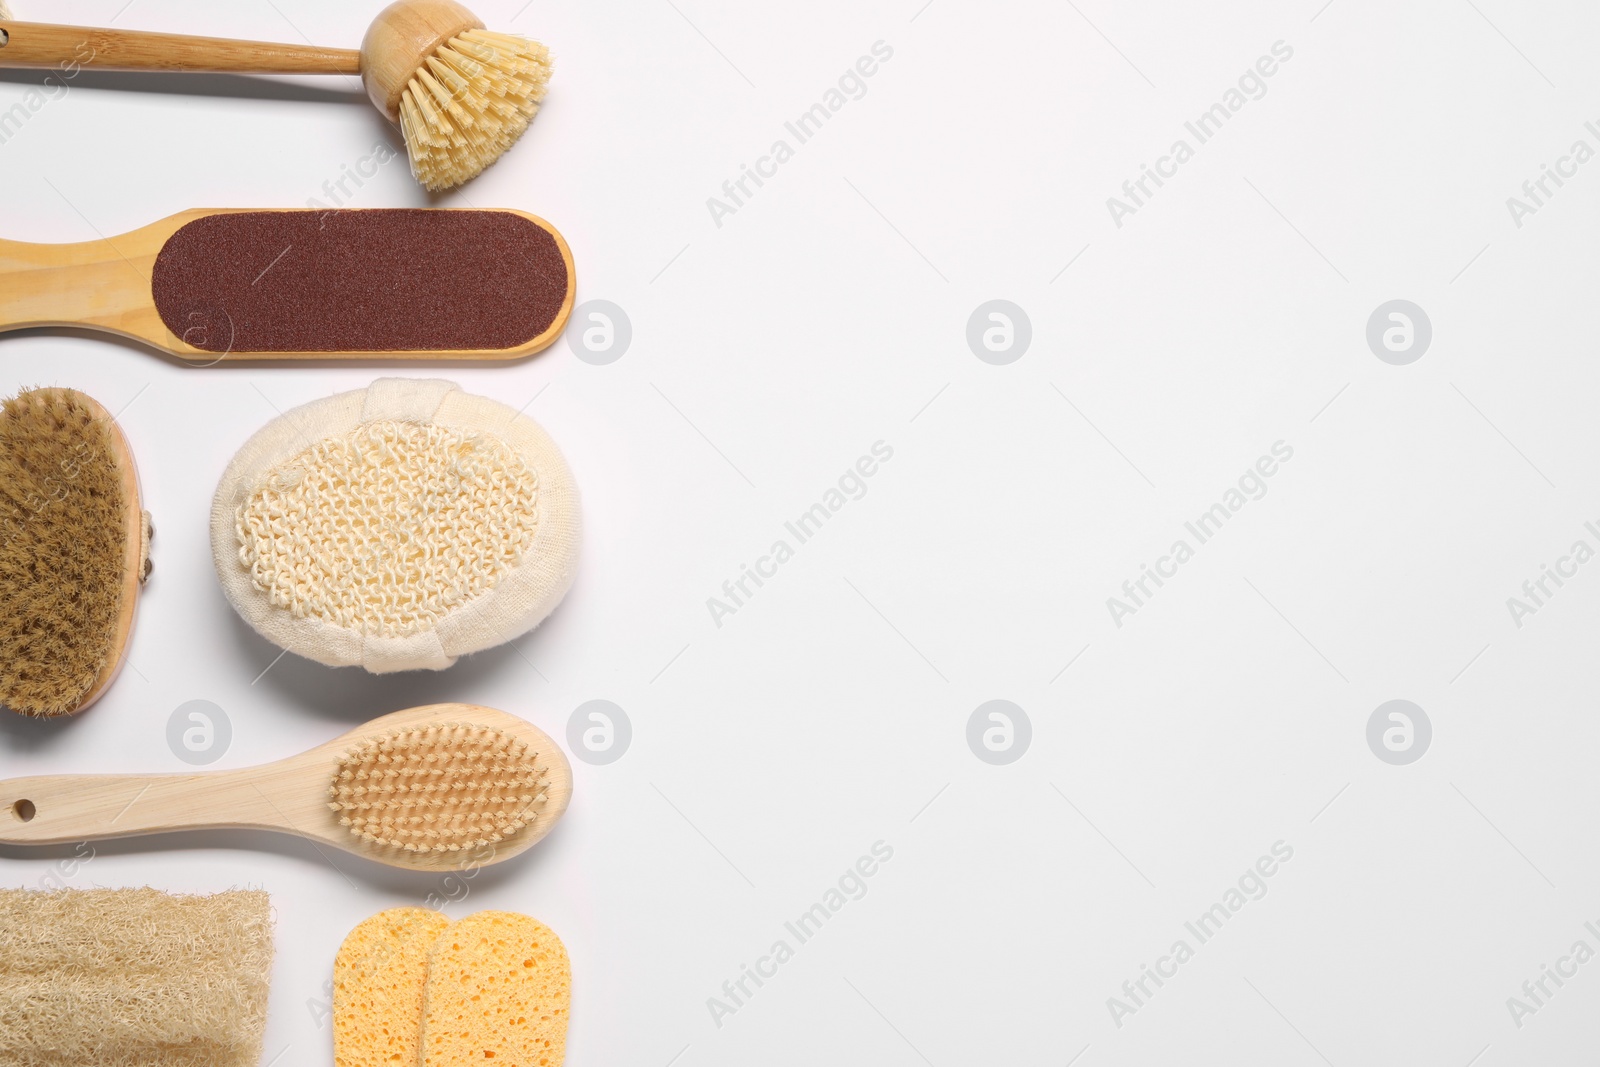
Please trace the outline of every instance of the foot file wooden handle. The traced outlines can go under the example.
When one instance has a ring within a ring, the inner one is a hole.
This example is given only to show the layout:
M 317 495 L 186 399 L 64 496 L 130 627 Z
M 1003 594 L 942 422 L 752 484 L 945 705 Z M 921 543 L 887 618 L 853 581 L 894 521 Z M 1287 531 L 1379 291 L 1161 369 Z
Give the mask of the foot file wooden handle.
M 538 216 L 510 210 L 394 209 L 273 210 L 225 209 L 187 211 L 126 234 L 79 244 L 43 245 L 0 240 L 0 332 L 31 327 L 82 327 L 116 333 L 195 363 L 257 359 L 514 359 L 539 351 L 559 337 L 573 306 L 576 280 L 571 251 L 560 233 Z

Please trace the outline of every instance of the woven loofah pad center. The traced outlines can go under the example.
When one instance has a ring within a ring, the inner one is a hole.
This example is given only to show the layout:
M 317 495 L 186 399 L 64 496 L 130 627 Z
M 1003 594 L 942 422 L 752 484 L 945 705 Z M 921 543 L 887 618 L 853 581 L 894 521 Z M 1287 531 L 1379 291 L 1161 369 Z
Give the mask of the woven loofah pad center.
M 538 478 L 505 443 L 493 437 L 411 422 L 376 421 L 318 443 L 272 471 L 235 512 L 239 557 L 254 585 L 276 607 L 368 636 L 403 638 L 433 629 L 445 615 L 488 591 L 519 566 L 537 531 Z

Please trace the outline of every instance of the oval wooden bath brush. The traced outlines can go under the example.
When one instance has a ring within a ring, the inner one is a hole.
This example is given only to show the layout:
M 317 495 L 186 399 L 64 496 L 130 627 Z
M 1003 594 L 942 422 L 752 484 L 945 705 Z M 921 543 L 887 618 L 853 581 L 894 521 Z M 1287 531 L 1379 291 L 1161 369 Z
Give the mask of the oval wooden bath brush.
M 149 574 L 150 520 L 142 508 L 137 471 L 129 444 L 111 412 L 90 397 L 73 389 L 44 388 L 25 391 L 0 403 L 0 706 L 31 716 L 62 716 L 86 709 L 106 691 L 124 663 L 142 585 Z
M 300 755 L 257 767 L 192 774 L 41 776 L 0 781 L 0 843 L 16 845 L 67 843 L 187 830 L 252 829 L 288 833 L 402 869 L 434 871 L 481 867 L 513 858 L 541 840 L 566 810 L 572 787 L 570 763 L 551 739 L 532 724 L 502 711 L 468 704 L 437 704 L 390 713 Z
M 226 359 L 402 358 L 503 360 L 538 352 L 559 337 L 573 306 L 576 277 L 570 250 L 559 232 L 539 217 L 513 210 L 397 209 L 281 210 L 190 210 L 118 237 L 74 244 L 33 244 L 0 240 L 0 331 L 43 326 L 79 326 L 121 335 L 194 362 L 210 364 Z
M 517 36 L 491 32 L 468 10 L 451 0 L 400 0 L 384 9 L 370 26 L 359 50 L 255 42 L 168 34 L 0 20 L 0 67 L 107 70 L 360 75 L 372 103 L 402 129 L 415 178 L 431 190 L 449 189 L 470 179 L 492 163 L 523 134 L 543 98 L 551 70 L 549 52 L 542 44 Z

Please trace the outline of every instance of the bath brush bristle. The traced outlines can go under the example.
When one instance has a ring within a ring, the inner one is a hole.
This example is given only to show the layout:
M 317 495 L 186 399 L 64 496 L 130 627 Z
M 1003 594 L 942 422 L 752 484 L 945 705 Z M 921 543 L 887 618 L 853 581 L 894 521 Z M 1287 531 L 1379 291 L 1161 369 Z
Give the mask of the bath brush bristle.
M 329 788 L 330 807 L 339 814 L 339 822 L 364 843 L 414 852 L 451 852 L 493 846 L 508 839 L 533 822 L 545 801 L 546 769 L 540 765 L 539 754 L 523 742 L 496 729 L 469 724 L 444 723 L 395 731 L 363 742 L 345 752 Z
M 118 665 L 137 587 L 129 581 L 129 540 L 143 538 L 135 483 L 126 467 L 131 464 L 110 414 L 90 397 L 70 389 L 48 388 L 26 391 L 0 405 L 0 705 L 34 717 L 74 713 L 100 694 Z

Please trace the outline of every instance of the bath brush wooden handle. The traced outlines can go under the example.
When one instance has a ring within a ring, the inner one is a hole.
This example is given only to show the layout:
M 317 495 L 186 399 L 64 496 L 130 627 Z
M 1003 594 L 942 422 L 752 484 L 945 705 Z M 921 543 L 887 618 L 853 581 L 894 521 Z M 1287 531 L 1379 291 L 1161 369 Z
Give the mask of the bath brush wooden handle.
M 82 327 L 122 335 L 194 363 L 209 365 L 225 359 L 514 359 L 539 351 L 559 337 L 574 304 L 575 272 L 569 247 L 554 227 L 536 216 L 513 210 L 382 209 L 279 210 L 219 209 L 188 211 L 116 237 L 74 244 L 33 244 L 0 239 L 0 332 L 33 327 Z
M 157 775 L 59 775 L 0 780 L 0 845 L 45 845 L 200 829 L 250 829 L 288 833 L 400 868 L 436 871 L 458 870 L 501 862 L 523 852 L 543 838 L 566 809 L 572 791 L 571 768 L 564 754 L 547 735 L 526 721 L 496 709 L 464 704 L 443 704 L 410 709 L 383 716 L 305 753 L 267 765 L 226 771 Z M 500 733 L 528 746 L 543 773 L 543 800 L 520 829 L 494 845 L 475 845 L 455 851 L 416 852 L 369 842 L 351 831 L 329 804 L 329 789 L 346 756 L 367 742 L 382 742 L 400 731 L 443 725 L 462 724 Z
M 252 828 L 294 831 L 289 824 L 296 815 L 307 821 L 315 815 L 301 806 L 291 813 L 263 787 L 274 788 L 276 783 L 259 780 L 260 770 L 181 775 L 72 775 L 19 778 L 0 783 L 0 790 L 9 800 L 0 817 L 0 841 L 11 844 L 56 844 L 191 829 Z
M 302 74 L 361 74 L 361 58 L 359 50 L 245 41 L 220 38 L 0 20 L 4 42 L 0 44 L 0 68 L 58 68 L 76 63 L 107 71 L 171 71 Z

